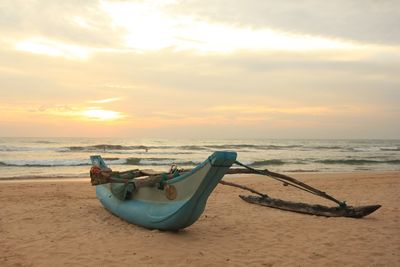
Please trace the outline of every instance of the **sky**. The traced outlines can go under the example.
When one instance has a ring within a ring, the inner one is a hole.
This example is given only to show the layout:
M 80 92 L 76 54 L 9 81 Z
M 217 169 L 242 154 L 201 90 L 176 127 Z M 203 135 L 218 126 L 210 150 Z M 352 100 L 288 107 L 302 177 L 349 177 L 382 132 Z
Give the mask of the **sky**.
M 343 0 L 333 1 L 306 0 L 302 1 L 214 0 L 165 1 L 47 0 L 2 0 L 0 4 L 0 136 L 65 137 L 200 138 L 365 138 L 400 139 L 400 1 Z

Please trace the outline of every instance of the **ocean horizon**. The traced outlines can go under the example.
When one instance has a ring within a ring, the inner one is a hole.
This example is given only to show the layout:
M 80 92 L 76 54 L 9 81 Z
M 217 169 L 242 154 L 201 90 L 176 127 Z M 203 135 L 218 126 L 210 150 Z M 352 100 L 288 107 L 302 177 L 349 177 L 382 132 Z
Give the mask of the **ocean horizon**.
M 239 161 L 254 168 L 265 169 L 281 172 L 344 172 L 367 171 L 400 171 L 400 139 L 195 139 L 182 139 L 178 140 L 166 139 L 108 138 L 63 137 L 53 138 L 21 137 L 0 137 L 0 179 L 43 178 L 88 177 L 90 166 L 89 155 L 102 155 L 109 166 L 116 171 L 121 171 L 131 169 L 151 169 L 159 171 L 168 171 L 170 166 L 174 164 L 181 168 L 192 168 L 203 161 L 215 151 L 237 151 Z

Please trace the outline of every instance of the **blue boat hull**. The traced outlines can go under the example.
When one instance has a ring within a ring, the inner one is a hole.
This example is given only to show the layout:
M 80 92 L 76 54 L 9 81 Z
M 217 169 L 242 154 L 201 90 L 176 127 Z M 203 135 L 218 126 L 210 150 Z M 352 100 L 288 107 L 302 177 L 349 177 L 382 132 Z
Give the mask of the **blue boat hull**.
M 195 222 L 204 211 L 208 197 L 234 162 L 237 156 L 236 152 L 214 152 L 208 159 L 191 171 L 175 178 L 166 181 L 167 184 L 176 188 L 177 194 L 176 199 L 171 200 L 166 196 L 166 192 L 156 187 L 148 187 L 138 188 L 129 199 L 121 200 L 113 195 L 110 184 L 96 186 L 96 196 L 107 209 L 119 217 L 131 223 L 151 229 L 170 230 L 178 230 L 189 226 Z

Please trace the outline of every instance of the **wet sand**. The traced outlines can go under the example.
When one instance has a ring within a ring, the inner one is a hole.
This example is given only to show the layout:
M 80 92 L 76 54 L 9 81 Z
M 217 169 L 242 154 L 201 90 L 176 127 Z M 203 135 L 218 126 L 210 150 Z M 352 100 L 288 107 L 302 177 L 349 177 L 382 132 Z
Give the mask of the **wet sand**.
M 89 180 L 68 180 L 58 181 L 48 180 L 19 182 L 15 181 L 0 182 L 0 266 L 187 266 L 378 266 L 400 266 L 400 172 L 360 173 L 295 173 L 294 176 L 352 205 L 382 204 L 382 208 L 363 219 L 317 217 L 278 210 L 246 203 L 237 196 L 248 193 L 240 189 L 219 185 L 211 195 L 204 213 L 195 224 L 178 232 L 166 232 L 146 229 L 127 223 L 105 210 L 95 196 L 94 188 L 90 186 Z M 328 205 L 332 203 L 263 177 L 241 175 L 228 177 L 223 179 L 253 187 L 276 198 Z

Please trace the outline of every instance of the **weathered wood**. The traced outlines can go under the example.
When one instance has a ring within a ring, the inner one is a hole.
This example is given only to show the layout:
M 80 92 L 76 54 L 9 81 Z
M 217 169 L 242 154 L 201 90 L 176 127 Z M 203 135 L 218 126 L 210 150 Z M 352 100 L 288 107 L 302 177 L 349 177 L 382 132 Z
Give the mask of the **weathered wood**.
M 111 177 L 108 181 L 108 182 L 117 183 L 133 183 L 135 187 L 135 188 L 146 187 L 151 187 L 156 185 L 162 181 L 167 176 L 172 174 L 168 174 L 159 172 L 149 172 L 138 170 L 132 170 L 134 171 L 117 172 L 113 172 L 111 173 Z
M 139 178 L 133 179 L 133 182 L 135 186 L 135 188 L 145 187 L 149 187 L 154 186 L 158 183 L 160 183 L 163 178 L 163 176 L 161 175 L 152 175 L 154 176 L 149 176 L 145 178 Z
M 262 197 L 268 197 L 268 195 L 263 193 L 261 193 L 253 189 L 246 186 L 240 185 L 232 182 L 228 182 L 223 180 L 222 179 L 219 183 L 223 185 L 227 185 L 230 186 L 235 187 L 246 190 L 261 196 Z
M 239 195 L 246 202 L 279 209 L 289 211 L 313 215 L 329 217 L 342 217 L 361 218 L 366 216 L 372 213 L 381 207 L 381 205 L 358 206 L 356 207 L 351 206 L 343 207 L 328 207 L 320 205 L 314 205 L 303 203 L 287 201 L 266 197 L 251 196 L 247 196 Z

